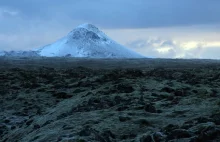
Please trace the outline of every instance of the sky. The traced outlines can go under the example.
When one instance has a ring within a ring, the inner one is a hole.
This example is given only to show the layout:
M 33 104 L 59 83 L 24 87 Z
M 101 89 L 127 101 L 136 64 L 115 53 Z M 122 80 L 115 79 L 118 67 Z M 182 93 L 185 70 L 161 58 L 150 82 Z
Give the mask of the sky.
M 220 0 L 184 0 L 180 1 L 174 0 L 64 0 L 0 0 L 0 50 L 29 50 L 40 47 L 53 42 L 67 34 L 78 25 L 85 23 L 90 23 L 96 26 L 117 42 L 137 52 L 149 57 L 164 58 L 199 58 L 220 59 L 220 15 Z

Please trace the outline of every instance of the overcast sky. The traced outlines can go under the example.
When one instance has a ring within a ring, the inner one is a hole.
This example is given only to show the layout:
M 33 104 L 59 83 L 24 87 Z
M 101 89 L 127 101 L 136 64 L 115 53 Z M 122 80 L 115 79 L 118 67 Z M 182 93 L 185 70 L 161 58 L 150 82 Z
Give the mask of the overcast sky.
M 86 23 L 94 24 L 115 40 L 128 47 L 147 56 L 154 57 L 179 58 L 220 58 L 220 30 L 220 0 L 184 0 L 180 1 L 176 0 L 0 0 L 0 50 L 24 50 L 36 48 L 52 42 L 65 35 L 79 24 Z

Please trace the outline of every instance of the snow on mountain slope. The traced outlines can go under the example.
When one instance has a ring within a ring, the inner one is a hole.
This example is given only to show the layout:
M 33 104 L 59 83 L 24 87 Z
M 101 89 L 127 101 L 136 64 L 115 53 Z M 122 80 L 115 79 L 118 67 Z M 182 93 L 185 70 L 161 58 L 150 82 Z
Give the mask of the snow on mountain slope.
M 0 56 L 4 56 L 5 55 L 5 51 L 0 51 Z
M 61 57 L 65 56 L 78 57 L 100 58 L 143 58 L 145 57 L 141 55 L 117 43 L 111 39 L 96 27 L 90 24 L 84 24 L 79 26 L 73 30 L 67 35 L 59 40 L 51 44 L 45 46 L 37 50 L 36 50 L 41 56 L 52 57 L 56 56 Z
M 37 51 L 10 51 L 6 52 L 8 51 L 4 51 L 1 53 L 0 51 L 0 56 L 15 57 L 35 57 L 40 56 Z

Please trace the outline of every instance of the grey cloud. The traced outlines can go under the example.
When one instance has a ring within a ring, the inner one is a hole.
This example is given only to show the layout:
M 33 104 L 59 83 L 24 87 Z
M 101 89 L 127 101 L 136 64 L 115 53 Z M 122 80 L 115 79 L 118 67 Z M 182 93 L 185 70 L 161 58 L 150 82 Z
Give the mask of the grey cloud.
M 135 40 L 135 41 L 128 43 L 127 44 L 128 47 L 141 48 L 143 48 L 151 46 L 152 45 L 145 40 Z
M 137 40 L 133 42 L 127 44 L 127 47 L 134 49 L 134 50 L 138 51 L 148 57 L 159 58 L 192 58 L 211 59 L 220 59 L 220 47 L 209 47 L 205 45 L 199 44 L 194 48 L 186 50 L 185 51 L 183 47 L 181 47 L 181 44 L 177 43 L 175 43 L 171 40 L 163 40 L 162 44 L 165 43 L 170 49 L 166 52 L 159 52 L 158 49 L 162 49 L 165 47 L 161 46 L 159 44 L 161 43 L 161 39 L 159 37 L 158 39 L 160 40 L 154 40 L 154 42 L 151 41 L 153 40 Z M 160 46 L 154 46 L 155 43 L 157 44 Z M 139 46 L 141 43 L 141 47 Z
M 175 46 L 174 42 L 171 40 L 168 40 L 164 41 L 161 45 L 161 47 L 165 47 L 164 46 L 166 47 L 167 46 Z
M 220 23 L 220 16 L 219 18 L 220 11 L 219 7 L 220 1 L 215 0 L 211 1 L 207 0 L 186 0 L 182 1 L 170 0 L 116 0 L 64 0 L 21 0 L 17 1 L 11 0 L 1 0 L 0 5 L 17 9 L 22 13 L 23 18 L 30 19 L 35 19 L 37 18 L 46 20 L 55 19 L 58 21 L 61 19 L 67 21 L 65 22 L 70 22 L 69 19 L 73 19 L 77 21 L 86 21 L 90 22 L 99 26 L 111 28 L 125 28 L 130 27 L 134 28 L 149 27 L 158 27 L 173 26 L 186 25 L 203 24 L 207 24 Z
M 213 59 L 220 59 L 220 53 L 219 55 L 220 51 L 220 47 L 208 47 L 204 48 L 201 52 L 200 50 L 201 53 L 200 56 L 202 57 L 200 58 Z
M 205 48 L 204 50 L 204 47 L 198 45 L 197 47 L 192 49 L 187 52 L 186 51 L 184 57 L 187 58 L 205 58 L 206 55 L 205 55 L 201 53 L 204 52 Z
M 154 46 L 153 44 L 156 44 L 160 46 L 160 48 L 169 46 L 170 47 L 176 46 L 172 40 L 164 40 L 161 38 L 153 38 L 147 37 L 149 38 L 141 39 L 140 39 L 127 43 L 127 46 L 131 47 L 140 48 L 144 48 Z
M 151 39 L 153 38 L 148 38 L 146 39 L 141 39 L 134 41 L 131 42 L 126 44 L 126 46 L 133 49 L 138 51 L 148 57 L 159 58 L 175 58 L 177 54 L 178 50 L 181 50 L 174 44 L 169 44 L 170 49 L 167 52 L 163 53 L 159 52 L 158 49 L 160 49 L 164 48 L 163 44 L 166 43 L 173 43 L 173 41 L 171 40 L 162 40 L 161 38 L 157 38 Z M 155 44 L 159 45 L 157 46 L 153 45 Z
M 3 17 L 12 17 L 18 15 L 18 12 L 16 11 L 5 8 L 0 8 L 0 16 Z

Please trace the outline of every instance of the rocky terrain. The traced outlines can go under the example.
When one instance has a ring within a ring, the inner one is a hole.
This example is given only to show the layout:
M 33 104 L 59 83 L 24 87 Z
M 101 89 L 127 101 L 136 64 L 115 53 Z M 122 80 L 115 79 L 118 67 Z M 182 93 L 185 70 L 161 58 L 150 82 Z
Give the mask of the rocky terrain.
M 68 58 L 7 58 L 1 57 L 0 62 L 0 140 L 2 142 L 216 142 L 220 141 L 220 62 L 215 60 L 186 60 L 144 59 L 108 60 Z

